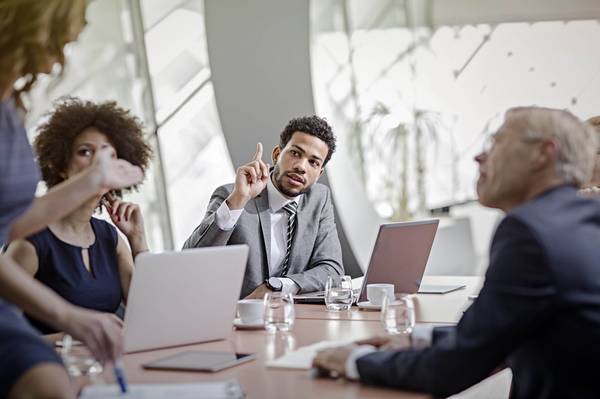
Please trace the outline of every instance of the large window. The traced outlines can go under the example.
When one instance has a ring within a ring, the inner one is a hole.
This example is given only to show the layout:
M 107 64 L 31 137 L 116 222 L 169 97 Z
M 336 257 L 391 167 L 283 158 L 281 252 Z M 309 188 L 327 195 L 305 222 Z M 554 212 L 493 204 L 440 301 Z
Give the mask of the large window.
M 481 148 L 484 133 L 494 128 L 507 108 L 519 105 L 537 105 L 568 109 L 583 118 L 600 113 L 600 101 L 595 94 L 600 88 L 600 48 L 594 44 L 600 39 L 600 25 L 597 20 L 564 20 L 533 22 L 506 22 L 491 24 L 474 21 L 463 24 L 432 25 L 430 17 L 433 10 L 415 10 L 414 5 L 435 5 L 441 2 L 378 0 L 366 2 L 358 0 L 312 0 L 311 5 L 313 82 L 317 109 L 320 114 L 329 116 L 339 128 L 340 142 L 350 150 L 354 164 L 344 166 L 358 169 L 364 186 L 376 210 L 382 217 L 396 220 L 426 214 L 429 209 L 475 199 L 474 186 L 477 169 L 472 159 Z
M 208 204 L 210 193 L 219 185 L 234 178 L 233 168 L 222 133 L 215 102 L 206 47 L 203 0 L 167 2 L 153 1 L 141 1 L 144 24 L 144 39 L 153 94 L 157 131 L 161 152 L 174 248 L 179 248 L 201 220 Z
M 233 179 L 234 173 L 222 134 L 214 100 L 206 49 L 202 0 L 176 1 L 140 0 L 103 0 L 90 3 L 87 10 L 87 26 L 76 43 L 67 47 L 67 65 L 61 77 L 42 78 L 32 94 L 27 124 L 32 135 L 43 114 L 51 108 L 52 101 L 62 95 L 73 95 L 94 101 L 115 100 L 122 106 L 131 110 L 144 121 L 148 139 L 155 151 L 155 158 L 139 192 L 127 195 L 125 199 L 139 203 L 143 211 L 149 243 L 152 249 L 179 248 L 203 216 L 211 193 L 218 184 Z

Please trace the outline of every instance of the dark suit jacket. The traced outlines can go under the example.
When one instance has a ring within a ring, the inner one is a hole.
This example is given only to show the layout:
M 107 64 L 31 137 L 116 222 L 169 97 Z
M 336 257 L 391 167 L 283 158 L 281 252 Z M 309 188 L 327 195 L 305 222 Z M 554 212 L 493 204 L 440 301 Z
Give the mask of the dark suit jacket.
M 330 191 L 326 186 L 316 183 L 303 195 L 297 211 L 296 230 L 290 254 L 290 269 L 286 276 L 294 281 L 300 288 L 300 292 L 324 290 L 328 275 L 344 275 L 341 248 L 337 233 Z M 250 251 L 242 288 L 241 297 L 247 296 L 269 276 L 269 259 L 271 235 L 270 214 L 267 189 L 263 190 L 258 196 L 247 203 L 241 216 L 232 230 L 224 231 L 216 225 L 216 211 L 231 193 L 233 189 L 233 184 L 218 187 L 212 196 L 204 219 L 184 244 L 184 248 L 238 244 L 249 244 Z
M 600 201 L 578 198 L 574 187 L 561 186 L 549 190 L 533 200 L 510 211 L 499 225 L 492 242 L 489 267 L 484 285 L 479 295 L 455 328 L 447 329 L 448 334 L 439 334 L 430 348 L 395 352 L 377 352 L 358 359 L 357 364 L 361 380 L 366 383 L 427 392 L 442 396 L 457 393 L 487 377 L 496 367 L 506 364 L 513 370 L 512 398 L 600 398 L 600 376 L 598 364 L 600 357 Z

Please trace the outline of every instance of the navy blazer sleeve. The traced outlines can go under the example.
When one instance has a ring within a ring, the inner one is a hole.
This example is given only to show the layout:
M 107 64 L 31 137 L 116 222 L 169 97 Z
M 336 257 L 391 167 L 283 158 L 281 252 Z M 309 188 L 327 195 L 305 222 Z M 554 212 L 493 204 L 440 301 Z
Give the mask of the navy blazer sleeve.
M 484 285 L 477 299 L 465 313 L 456 327 L 447 331 L 428 348 L 395 352 L 387 351 L 376 352 L 357 359 L 357 366 L 361 381 L 365 383 L 432 393 L 443 397 L 462 391 L 485 378 L 506 359 L 510 352 L 539 328 L 550 318 L 557 291 L 553 277 L 547 267 L 542 246 L 527 226 L 515 218 L 510 216 L 504 219 L 498 228 L 492 243 L 489 266 Z

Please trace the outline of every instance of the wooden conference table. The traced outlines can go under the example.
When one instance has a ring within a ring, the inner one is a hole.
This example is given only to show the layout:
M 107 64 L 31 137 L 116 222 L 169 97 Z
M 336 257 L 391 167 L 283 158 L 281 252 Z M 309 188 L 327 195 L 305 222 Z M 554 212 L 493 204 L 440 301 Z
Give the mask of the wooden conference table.
M 296 321 L 292 332 L 284 334 L 275 334 L 260 330 L 233 330 L 227 340 L 124 355 L 123 361 L 129 383 L 167 383 L 213 381 L 235 378 L 241 385 L 248 398 L 425 398 L 429 396 L 405 392 L 362 386 L 358 383 L 339 380 L 313 379 L 307 371 L 302 371 L 266 368 L 265 362 L 279 357 L 292 350 L 324 340 L 340 340 L 361 339 L 384 334 L 378 311 L 363 311 L 353 307 L 349 312 L 331 312 L 326 310 L 324 305 L 296 305 Z M 425 284 L 466 284 L 467 288 L 447 294 L 416 294 L 416 322 L 421 323 L 451 324 L 457 321 L 470 302 L 468 296 L 478 293 L 483 280 L 479 277 L 427 276 L 423 279 Z M 243 353 L 257 353 L 257 359 L 216 373 L 183 372 L 144 370 L 140 365 L 154 360 L 186 350 L 232 351 Z M 112 381 L 110 374 L 105 380 Z

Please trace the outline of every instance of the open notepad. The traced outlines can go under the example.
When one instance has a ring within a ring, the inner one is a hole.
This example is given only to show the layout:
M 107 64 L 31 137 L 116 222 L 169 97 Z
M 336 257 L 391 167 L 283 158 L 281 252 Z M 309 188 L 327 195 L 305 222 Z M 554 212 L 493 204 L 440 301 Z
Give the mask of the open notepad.
M 279 358 L 272 360 L 266 362 L 266 366 L 272 368 L 297 369 L 301 370 L 304 369 L 310 369 L 312 366 L 312 362 L 318 351 L 327 348 L 341 346 L 351 343 L 352 340 L 341 341 L 337 340 L 331 340 L 327 341 L 321 341 L 314 344 L 302 347 Z
M 193 383 L 163 384 L 133 384 L 129 385 L 127 393 L 123 395 L 117 385 L 90 385 L 85 387 L 82 391 L 80 399 L 106 399 L 110 398 L 147 399 L 171 398 L 186 399 L 235 399 L 244 397 L 241 387 L 236 380 L 226 380 L 228 381 Z

